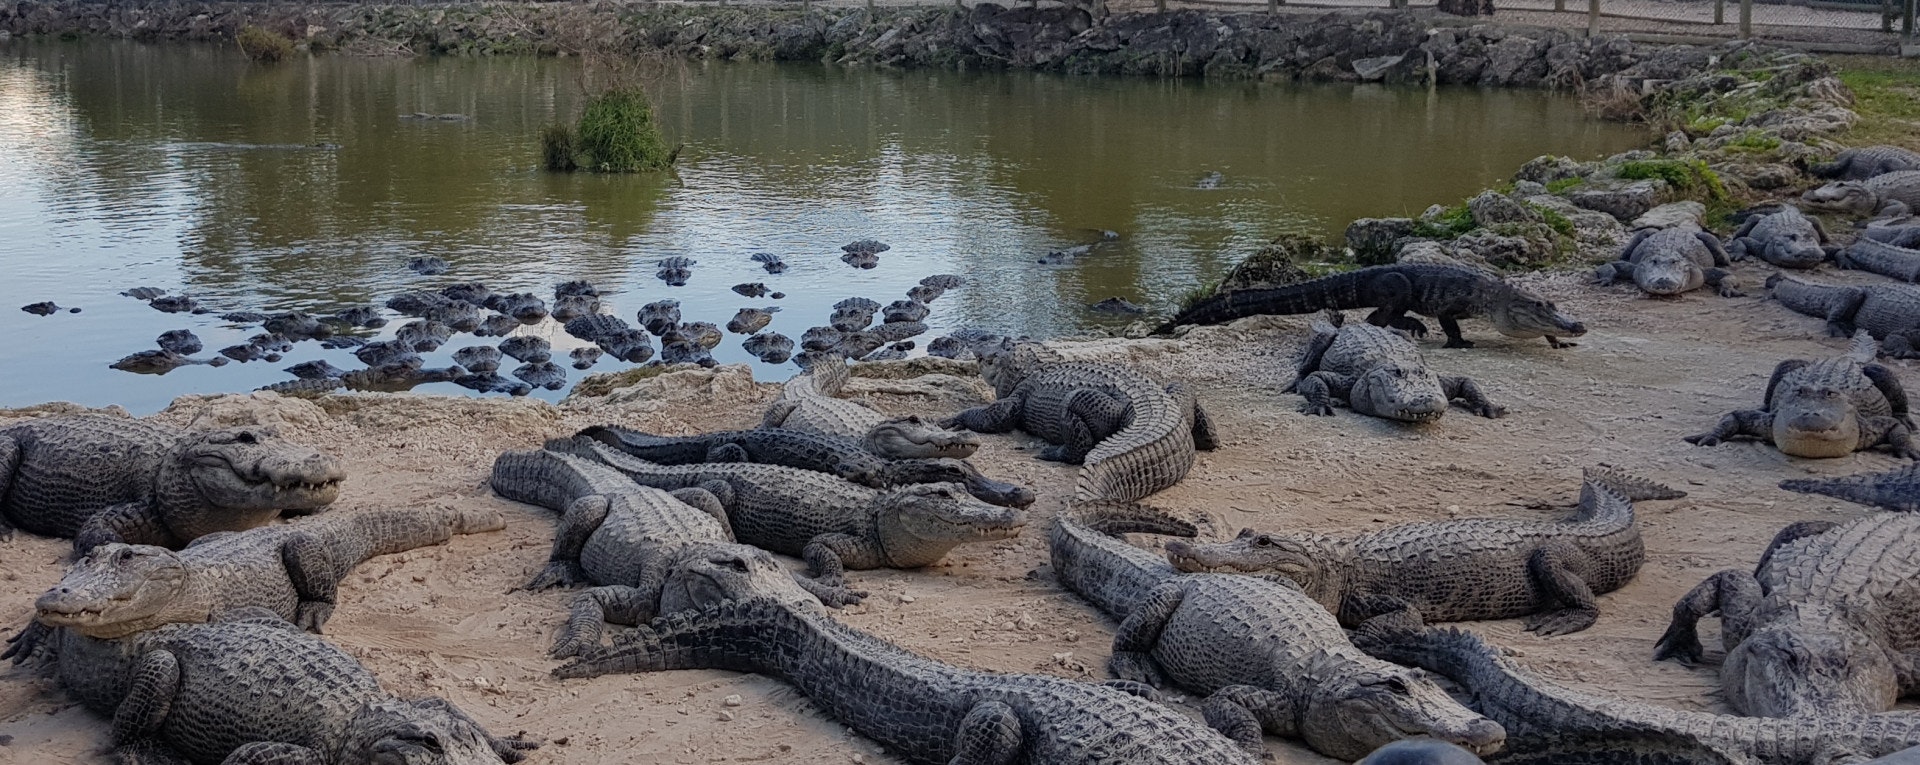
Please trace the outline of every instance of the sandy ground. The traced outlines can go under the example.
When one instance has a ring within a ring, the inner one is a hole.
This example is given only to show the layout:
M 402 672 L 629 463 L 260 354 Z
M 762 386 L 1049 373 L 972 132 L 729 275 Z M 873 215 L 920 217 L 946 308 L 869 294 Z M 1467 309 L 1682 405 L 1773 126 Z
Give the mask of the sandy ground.
M 1690 498 L 1641 507 L 1649 560 L 1632 585 L 1601 598 L 1602 619 L 1589 631 L 1554 639 L 1533 638 L 1515 620 L 1474 624 L 1542 673 L 1571 684 L 1681 708 L 1724 711 L 1712 670 L 1649 660 L 1674 599 L 1716 569 L 1750 567 L 1773 532 L 1793 520 L 1856 518 L 1864 509 L 1776 489 L 1781 478 L 1887 469 L 1897 462 L 1879 453 L 1809 462 L 1752 443 L 1696 449 L 1679 437 L 1709 427 L 1724 411 L 1756 404 L 1769 370 L 1781 359 L 1839 353 L 1844 343 L 1822 337 L 1822 323 L 1756 297 L 1729 300 L 1698 292 L 1676 300 L 1645 300 L 1628 287 L 1594 288 L 1572 273 L 1529 279 L 1594 329 L 1572 350 L 1498 337 L 1482 321 L 1465 324 L 1478 349 L 1444 351 L 1428 340 L 1428 359 L 1443 372 L 1472 375 L 1511 415 L 1493 421 L 1456 411 L 1431 427 L 1403 427 L 1346 412 L 1326 419 L 1297 414 L 1285 362 L 1304 337 L 1305 318 L 1256 319 L 1235 328 L 1203 328 L 1182 341 L 1101 342 L 1075 352 L 1119 355 L 1196 382 L 1226 441 L 1178 486 L 1151 499 L 1179 512 L 1216 516 L 1210 534 L 1230 535 L 1243 526 L 1353 532 L 1409 520 L 1481 515 L 1547 516 L 1567 511 L 1583 465 L 1612 464 L 1687 489 Z M 552 513 L 492 497 L 485 484 L 493 455 L 601 421 L 673 433 L 752 425 L 774 390 L 731 369 L 718 374 L 687 372 L 584 406 L 371 394 L 306 401 L 238 396 L 183 400 L 157 417 L 179 423 L 279 422 L 291 438 L 325 448 L 347 460 L 353 475 L 333 513 L 383 506 L 479 505 L 505 510 L 509 528 L 368 562 L 346 580 L 327 636 L 364 661 L 398 694 L 449 697 L 500 734 L 524 730 L 548 742 L 531 763 L 881 763 L 897 761 L 776 680 L 704 670 L 557 682 L 543 653 L 572 593 L 509 592 L 543 563 L 554 524 Z M 993 436 L 977 460 L 989 472 L 1041 490 L 1030 532 L 1015 540 L 963 548 L 928 570 L 854 572 L 850 578 L 873 597 L 841 614 L 846 621 L 929 655 L 970 668 L 1101 677 L 1114 624 L 1060 589 L 1047 569 L 1043 529 L 1072 485 L 1069 469 L 1032 459 L 1033 439 Z M 0 762 L 100 762 L 108 726 L 33 672 L 8 668 L 0 679 Z M 25 622 L 33 598 L 57 580 L 67 542 L 21 535 L 0 549 L 0 633 Z M 865 398 L 887 411 L 938 414 L 979 400 L 979 383 L 936 377 L 904 382 L 855 379 Z M 1282 763 L 1327 762 L 1296 745 L 1268 739 Z M 1766 270 L 1749 264 L 1740 271 L 1755 286 Z M 1717 632 L 1704 634 L 1717 661 Z

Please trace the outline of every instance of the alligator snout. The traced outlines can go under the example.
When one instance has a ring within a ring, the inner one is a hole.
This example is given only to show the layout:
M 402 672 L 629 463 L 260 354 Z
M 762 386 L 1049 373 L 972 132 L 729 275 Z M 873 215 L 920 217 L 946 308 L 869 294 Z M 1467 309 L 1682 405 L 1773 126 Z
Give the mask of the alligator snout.
M 1580 336 L 1586 334 L 1587 330 L 1583 323 L 1561 314 L 1557 316 L 1558 321 L 1556 322 L 1568 336 Z

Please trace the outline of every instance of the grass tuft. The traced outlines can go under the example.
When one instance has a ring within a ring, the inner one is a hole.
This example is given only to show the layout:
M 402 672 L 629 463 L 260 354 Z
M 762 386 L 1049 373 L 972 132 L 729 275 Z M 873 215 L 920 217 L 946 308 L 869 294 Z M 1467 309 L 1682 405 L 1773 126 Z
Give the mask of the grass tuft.
M 249 25 L 239 28 L 235 39 L 242 53 L 255 62 L 272 63 L 282 61 L 292 57 L 297 51 L 294 41 L 285 36 L 257 26 Z

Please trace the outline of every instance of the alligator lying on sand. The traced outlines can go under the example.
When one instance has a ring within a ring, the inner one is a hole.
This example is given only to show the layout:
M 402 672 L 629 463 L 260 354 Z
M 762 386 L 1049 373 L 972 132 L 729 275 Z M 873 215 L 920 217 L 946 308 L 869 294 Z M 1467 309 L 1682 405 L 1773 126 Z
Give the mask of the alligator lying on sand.
M 1920 358 L 1920 286 L 1888 284 L 1837 286 L 1815 284 L 1775 274 L 1765 282 L 1773 297 L 1786 307 L 1799 313 L 1826 319 L 1828 336 L 1849 337 L 1862 330 L 1881 342 L 1880 353 L 1897 358 Z
M 113 742 L 122 762 L 245 765 L 358 765 L 374 763 L 444 763 L 448 765 L 518 762 L 536 743 L 496 738 L 451 703 L 437 697 L 405 702 L 383 691 L 373 674 L 345 652 L 258 609 L 239 609 L 210 624 L 174 624 L 116 640 L 98 640 L 67 631 L 58 647 L 57 677 L 73 696 L 94 712 L 112 718 Z
M 1920 170 L 1920 154 L 1901 147 L 1886 145 L 1875 145 L 1846 149 L 1837 154 L 1832 162 L 1810 165 L 1806 171 L 1815 177 L 1842 181 L 1858 181 L 1897 171 Z
M 1866 714 L 1891 710 L 1899 697 L 1920 691 L 1920 682 L 1911 669 L 1920 646 L 1920 564 L 1920 515 L 1881 512 L 1841 525 L 1823 521 L 1804 521 L 1787 526 L 1773 539 L 1753 573 L 1731 570 L 1715 573 L 1675 604 L 1672 622 L 1656 646 L 1656 657 L 1698 662 L 1704 652 L 1695 629 L 1700 618 L 1719 612 L 1727 654 L 1720 670 L 1727 703 L 1743 714 L 1768 717 L 1832 716 Z
M 1839 457 L 1883 445 L 1901 457 L 1920 460 L 1920 449 L 1913 443 L 1907 397 L 1895 371 L 1873 362 L 1875 345 L 1864 329 L 1856 334 L 1849 354 L 1818 361 L 1786 360 L 1776 366 L 1763 397 L 1764 409 L 1734 411 L 1725 416 L 1712 431 L 1685 437 L 1686 442 L 1708 447 L 1738 437 L 1767 441 L 1788 455 L 1817 458 Z
M 1502 335 L 1520 338 L 1544 337 L 1553 348 L 1574 346 L 1558 338 L 1585 335 L 1584 325 L 1561 312 L 1551 302 L 1482 271 L 1459 266 L 1420 263 L 1377 266 L 1279 287 L 1235 290 L 1218 294 L 1186 309 L 1158 330 L 1165 333 L 1182 324 L 1217 324 L 1252 315 L 1269 314 L 1305 314 L 1325 310 L 1375 309 L 1366 319 L 1371 325 L 1404 329 L 1417 338 L 1427 335 L 1427 325 L 1405 314 L 1416 313 L 1436 318 L 1447 338 L 1446 347 L 1466 348 L 1474 345 L 1462 337 L 1457 320 L 1484 315 Z
M 1861 270 L 1882 275 L 1907 283 L 1920 282 L 1920 250 L 1895 245 L 1862 236 L 1835 255 L 1836 264 L 1843 268 Z
M 1527 629 L 1549 637 L 1590 628 L 1599 615 L 1594 596 L 1615 590 L 1632 580 L 1644 561 L 1644 548 L 1632 502 L 1685 497 L 1685 493 L 1615 471 L 1590 469 L 1585 473 L 1577 512 L 1568 520 L 1552 521 L 1511 518 L 1477 518 L 1406 523 L 1350 538 L 1298 533 L 1260 533 L 1248 528 L 1232 541 L 1209 545 L 1169 542 L 1168 559 L 1181 571 L 1273 575 L 1289 578 L 1352 627 L 1377 614 L 1411 606 L 1430 619 L 1445 621 L 1497 619 L 1528 616 Z
M 668 585 L 674 572 L 695 561 L 749 559 L 764 553 L 733 543 L 726 513 L 712 493 L 699 487 L 671 492 L 639 486 L 605 465 L 571 455 L 541 450 L 504 452 L 494 464 L 490 483 L 498 494 L 562 513 L 548 564 L 525 585 L 528 590 L 588 583 L 599 585 L 575 597 L 566 626 L 557 637 L 552 653 L 557 657 L 572 656 L 599 645 L 603 622 L 641 625 L 654 616 L 695 607 L 683 600 L 688 594 Z M 866 593 L 821 584 L 793 575 L 802 587 L 826 604 L 836 606 L 860 602 Z
M 1109 362 L 1068 362 L 1042 344 L 1006 342 L 983 359 L 980 372 L 998 395 L 994 404 L 962 411 L 940 424 L 985 433 L 1004 433 L 1017 428 L 1055 444 L 1038 455 L 1044 459 L 1084 465 L 1076 485 L 1076 499 L 1135 500 L 1174 485 L 1186 475 L 1195 460 L 1195 451 L 1216 449 L 1217 438 L 1210 420 L 1185 383 L 1160 384 L 1135 368 Z
M 1912 214 L 1916 208 L 1920 208 L 1920 170 L 1903 170 L 1878 175 L 1865 180 L 1836 182 L 1805 192 L 1802 197 L 1803 202 L 1814 209 L 1844 213 L 1863 217 L 1896 218 Z
M 1002 506 L 1025 507 L 1035 499 L 1032 490 L 988 478 L 967 462 L 950 458 L 890 460 L 871 453 L 860 441 L 843 436 L 774 428 L 719 432 L 677 437 L 654 435 L 613 425 L 583 428 L 576 436 L 596 439 L 638 458 L 664 465 L 741 462 L 781 465 L 827 473 L 874 489 L 918 483 L 962 483 L 973 497 Z
M 1830 478 L 1781 480 L 1780 487 L 1789 491 L 1825 495 L 1856 503 L 1894 511 L 1920 512 L 1920 463 L 1911 463 L 1901 468 L 1877 473 Z
M 1193 537 L 1195 527 L 1139 505 L 1100 502 L 1083 505 L 1059 516 L 1049 533 L 1052 566 L 1061 583 L 1119 621 L 1110 667 L 1115 677 L 1162 686 L 1167 681 L 1208 696 L 1203 708 L 1208 722 L 1252 751 L 1263 752 L 1262 732 L 1303 740 L 1318 752 L 1343 760 L 1355 760 L 1382 745 L 1411 736 L 1425 736 L 1460 744 L 1484 754 L 1498 750 L 1505 736 L 1498 725 L 1459 706 L 1437 686 L 1413 672 L 1367 657 L 1351 645 L 1336 620 L 1290 581 L 1229 575 L 1179 574 L 1162 557 L 1128 544 L 1119 535 L 1133 531 Z
M 1365 324 L 1345 325 L 1343 315 L 1331 311 L 1327 322 L 1315 322 L 1314 332 L 1297 363 L 1296 378 L 1286 391 L 1300 393 L 1306 400 L 1299 409 L 1303 413 L 1332 416 L 1334 397 L 1341 400 L 1358 413 L 1407 422 L 1431 422 L 1440 419 L 1453 401 L 1458 401 L 1475 414 L 1489 419 L 1504 416 L 1506 410 L 1491 403 L 1469 377 L 1439 375 L 1428 368 L 1417 347 L 1403 331 Z
M 1498 722 L 1507 732 L 1507 748 L 1517 761 L 1545 763 L 1617 763 L 1798 765 L 1845 762 L 1892 753 L 1920 743 L 1920 714 L 1886 714 L 1862 716 L 1821 715 L 1789 720 L 1762 719 L 1679 710 L 1571 689 L 1539 677 L 1475 634 L 1459 628 L 1425 628 L 1414 613 L 1404 611 L 1372 620 L 1352 635 L 1355 644 L 1375 657 L 1436 672 L 1462 687 L 1472 708 Z
M 1673 296 L 1705 286 L 1713 287 L 1722 297 L 1741 297 L 1737 280 L 1730 272 L 1731 260 L 1719 239 L 1712 234 L 1689 226 L 1663 229 L 1644 229 L 1637 233 L 1623 249 L 1619 260 L 1599 267 L 1595 273 L 1596 284 L 1608 285 L 1630 278 L 1643 293 L 1656 296 Z
M 75 549 L 82 554 L 109 541 L 177 547 L 211 532 L 242 530 L 265 524 L 280 516 L 315 512 L 334 501 L 345 473 L 334 458 L 276 438 L 270 429 L 242 428 L 206 431 L 185 431 L 149 422 L 103 415 L 73 415 L 42 418 L 0 427 L 0 535 L 10 534 L 14 526 L 39 534 L 74 538 Z
M 731 463 L 667 466 L 636 459 L 595 439 L 580 438 L 548 442 L 547 449 L 601 461 L 641 485 L 664 489 L 705 488 L 717 495 L 737 540 L 778 553 L 803 557 L 813 578 L 827 586 L 843 587 L 845 569 L 918 568 L 937 563 L 953 548 L 963 544 L 1013 538 L 1026 523 L 1025 513 L 976 501 L 957 484 L 917 484 L 881 491 L 854 484 L 825 473 L 774 465 Z
M 980 445 L 980 438 L 970 433 L 957 432 L 926 423 L 918 417 L 890 418 L 861 404 L 838 398 L 851 372 L 844 358 L 830 355 L 811 366 L 806 373 L 790 379 L 765 414 L 761 427 L 789 429 L 861 439 L 870 452 L 889 459 L 924 458 L 948 458 L 963 459 L 972 455 Z
M 1838 250 L 1830 244 L 1830 238 L 1817 219 L 1805 215 L 1790 205 L 1779 206 L 1756 211 L 1745 220 L 1727 242 L 1727 254 L 1732 261 L 1756 257 L 1774 266 L 1783 268 L 1810 269 L 1825 261 Z
M 906 761 L 920 765 L 1252 765 L 1260 760 L 1204 725 L 1145 697 L 1151 691 L 1131 683 L 1115 687 L 1040 675 L 1004 674 L 965 669 L 926 658 L 836 621 L 786 583 L 784 593 L 737 593 L 725 585 L 741 579 L 719 564 L 700 564 L 702 569 L 682 575 L 698 582 L 682 589 L 706 600 L 701 610 L 673 613 L 553 671 L 557 678 L 583 678 L 618 672 L 649 672 L 685 669 L 723 669 L 772 675 L 790 683 L 829 714 Z M 766 575 L 753 581 L 770 587 L 784 584 Z

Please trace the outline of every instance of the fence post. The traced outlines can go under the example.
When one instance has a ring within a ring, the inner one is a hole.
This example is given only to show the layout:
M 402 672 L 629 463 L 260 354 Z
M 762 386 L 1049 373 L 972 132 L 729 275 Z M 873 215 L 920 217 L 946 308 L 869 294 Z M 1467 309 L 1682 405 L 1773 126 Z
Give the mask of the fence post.
M 1555 12 L 1566 12 L 1566 0 L 1555 0 Z
M 1156 12 L 1164 13 L 1167 9 L 1166 0 L 1155 0 L 1155 6 Z M 1037 0 L 1036 1 L 1036 8 L 1037 6 Z
M 1741 39 L 1751 39 L 1752 5 L 1752 0 L 1740 0 L 1739 29 Z
M 1715 0 L 1714 7 L 1714 26 L 1723 25 L 1725 22 L 1724 18 L 1725 0 Z
M 1280 2 L 1280 0 L 1268 0 L 1267 7 L 1270 15 L 1277 15 Z
M 1589 0 L 1588 23 L 1587 31 L 1589 37 L 1595 37 L 1599 34 L 1600 14 L 1600 0 Z
M 1916 9 L 1916 0 L 1906 0 L 1902 3 L 1903 7 L 1902 22 L 1902 34 L 1911 40 L 1915 33 Z

